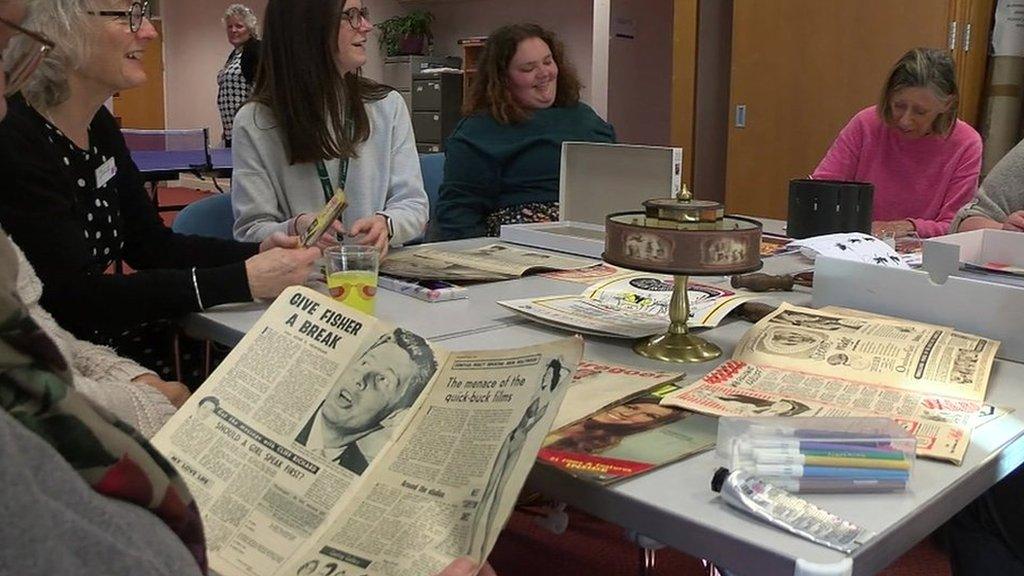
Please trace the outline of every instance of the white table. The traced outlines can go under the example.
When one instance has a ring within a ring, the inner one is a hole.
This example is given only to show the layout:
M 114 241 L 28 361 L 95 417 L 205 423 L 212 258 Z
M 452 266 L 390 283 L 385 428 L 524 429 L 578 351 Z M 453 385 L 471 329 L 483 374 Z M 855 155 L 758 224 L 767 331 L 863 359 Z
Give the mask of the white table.
M 771 575 L 776 574 L 821 575 L 872 574 L 885 567 L 990 486 L 1024 462 L 1024 424 L 1013 413 L 976 430 L 962 467 L 919 459 L 907 492 L 881 495 L 812 495 L 809 500 L 879 534 L 850 557 L 785 533 L 726 507 L 710 489 L 710 480 L 718 464 L 713 453 L 701 454 L 609 488 L 589 484 L 544 466 L 536 466 L 529 482 L 532 488 L 687 553 L 709 559 L 741 574 Z M 497 304 L 496 300 L 582 292 L 583 286 L 534 276 L 524 279 L 472 286 L 469 300 L 428 303 L 383 290 L 378 293 L 377 315 L 454 349 L 504 348 L 534 344 L 565 336 L 565 332 L 521 320 Z M 187 328 L 190 333 L 229 345 L 237 343 L 263 310 L 263 305 L 221 307 L 189 318 Z M 633 353 L 627 340 L 587 337 L 585 357 L 592 360 L 654 369 L 688 371 L 688 382 L 718 366 L 716 361 L 701 364 L 675 365 L 646 359 Z M 987 401 L 1024 412 L 1024 365 L 999 360 L 992 375 Z M 702 334 L 722 347 L 726 358 L 750 324 L 740 321 L 729 321 Z M 795 255 L 766 259 L 765 272 L 776 273 L 790 271 L 801 264 Z M 803 290 L 778 296 L 797 304 L 810 304 L 810 291 Z M 460 241 L 457 246 L 478 246 L 490 240 Z

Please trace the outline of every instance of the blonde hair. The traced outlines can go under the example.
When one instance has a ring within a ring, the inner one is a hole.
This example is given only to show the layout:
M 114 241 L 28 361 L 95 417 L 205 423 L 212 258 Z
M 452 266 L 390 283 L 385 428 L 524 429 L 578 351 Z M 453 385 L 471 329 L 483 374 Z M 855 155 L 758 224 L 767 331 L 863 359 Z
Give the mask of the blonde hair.
M 83 32 L 93 25 L 87 12 L 91 9 L 86 0 L 26 0 L 27 16 L 24 27 L 40 32 L 55 42 L 55 49 L 40 63 L 39 67 L 21 90 L 30 103 L 47 107 L 57 106 L 71 97 L 68 79 L 70 72 L 81 66 L 87 59 L 89 52 L 89 34 Z M 25 52 L 34 48 L 23 35 L 17 35 L 12 40 L 3 58 L 13 61 Z
M 914 48 L 903 55 L 893 67 L 883 88 L 877 110 L 885 123 L 890 126 L 895 124 L 891 104 L 895 93 L 906 88 L 928 88 L 941 100 L 947 101 L 949 105 L 946 111 L 937 116 L 931 128 L 933 133 L 942 136 L 947 136 L 951 133 L 957 118 L 959 98 L 954 62 L 946 49 Z
M 226 25 L 228 19 L 233 17 L 241 22 L 247 29 L 253 38 L 260 39 L 260 34 L 258 28 L 258 19 L 252 9 L 245 5 L 236 3 L 227 7 L 221 20 L 222 25 Z

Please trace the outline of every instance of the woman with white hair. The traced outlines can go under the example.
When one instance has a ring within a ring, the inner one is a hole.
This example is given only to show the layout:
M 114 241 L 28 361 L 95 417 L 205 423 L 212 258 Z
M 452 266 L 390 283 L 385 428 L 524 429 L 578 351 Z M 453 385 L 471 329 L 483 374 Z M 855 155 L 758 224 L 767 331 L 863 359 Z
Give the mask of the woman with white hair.
M 0 173 L 4 173 L 6 189 L 0 197 L 0 225 L 18 244 L 44 284 L 41 303 L 62 326 L 80 338 L 112 347 L 164 378 L 198 384 L 201 379 L 201 347 L 191 359 L 181 354 L 182 363 L 194 362 L 175 373 L 177 357 L 171 354 L 175 319 L 217 304 L 273 298 L 288 286 L 304 282 L 320 250 L 296 248 L 299 239 L 276 234 L 257 244 L 174 234 L 157 214 L 114 118 L 102 104 L 116 92 L 135 88 L 147 80 L 141 57 L 157 33 L 148 19 L 148 3 L 128 0 L 31 0 L 30 26 L 55 41 L 55 48 L 18 95 L 8 98 L 9 115 L 0 129 Z M 120 260 L 132 268 L 133 274 L 107 273 Z M 3 58 L 14 57 L 27 46 L 15 42 Z
M 226 9 L 222 19 L 228 40 L 233 48 L 217 77 L 218 87 L 217 103 L 223 126 L 223 141 L 226 147 L 231 147 L 231 136 L 234 117 L 240 107 L 249 99 L 254 85 L 256 67 L 259 57 L 260 42 L 257 17 L 250 8 L 242 4 L 232 4 Z

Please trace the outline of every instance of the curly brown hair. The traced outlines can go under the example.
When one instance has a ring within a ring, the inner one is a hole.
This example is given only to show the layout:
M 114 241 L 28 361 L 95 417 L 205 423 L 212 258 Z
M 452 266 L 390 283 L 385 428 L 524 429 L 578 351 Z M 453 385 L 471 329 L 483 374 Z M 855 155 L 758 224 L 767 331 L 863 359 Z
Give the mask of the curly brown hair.
M 478 64 L 477 73 L 463 107 L 463 113 L 467 116 L 483 112 L 488 113 L 498 122 L 505 125 L 523 122 L 529 118 L 530 112 L 517 103 L 508 88 L 508 69 L 521 41 L 537 37 L 547 44 L 558 69 L 554 107 L 570 107 L 578 104 L 581 84 L 574 68 L 566 59 L 564 46 L 552 32 L 535 24 L 521 23 L 500 27 L 489 35 Z

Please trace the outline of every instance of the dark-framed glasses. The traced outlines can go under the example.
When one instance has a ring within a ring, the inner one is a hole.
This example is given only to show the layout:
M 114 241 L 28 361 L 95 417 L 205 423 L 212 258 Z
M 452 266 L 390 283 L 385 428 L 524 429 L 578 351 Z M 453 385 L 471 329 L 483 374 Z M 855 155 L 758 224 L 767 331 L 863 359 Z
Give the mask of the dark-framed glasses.
M 136 33 L 141 29 L 143 21 L 151 18 L 151 8 L 149 2 L 133 2 L 128 10 L 110 10 L 88 11 L 86 13 L 91 15 L 115 17 L 122 19 L 127 20 L 131 32 Z
M 9 96 L 18 92 L 24 85 L 48 53 L 55 48 L 55 44 L 44 35 L 27 29 L 4 18 L 0 17 L 0 22 L 23 36 L 17 40 L 26 44 L 25 49 L 17 54 L 16 58 L 5 63 L 4 71 L 5 79 L 4 97 Z
M 357 30 L 369 23 L 370 13 L 368 7 L 364 6 L 360 8 L 353 7 L 343 11 L 340 18 L 347 21 L 353 30 Z

